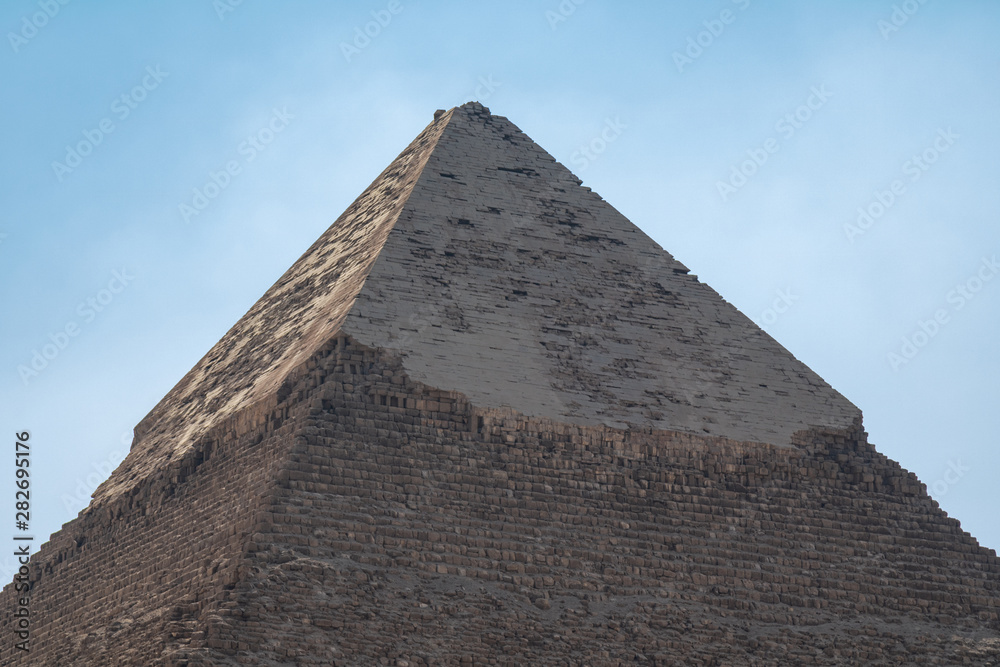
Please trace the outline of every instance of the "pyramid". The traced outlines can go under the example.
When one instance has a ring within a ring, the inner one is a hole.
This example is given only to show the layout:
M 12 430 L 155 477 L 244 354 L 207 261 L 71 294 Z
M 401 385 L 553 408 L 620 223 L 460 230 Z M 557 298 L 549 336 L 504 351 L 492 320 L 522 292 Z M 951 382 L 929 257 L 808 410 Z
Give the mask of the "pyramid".
M 83 510 L 30 559 L 30 651 L 16 648 L 17 618 L 6 613 L 0 621 L 1 665 L 571 665 L 1000 664 L 1000 561 L 936 506 L 922 482 L 868 444 L 860 411 L 505 119 L 471 103 L 435 115 L 435 119 L 137 426 L 131 452 Z M 15 610 L 19 595 L 10 584 L 0 593 L 0 607 Z

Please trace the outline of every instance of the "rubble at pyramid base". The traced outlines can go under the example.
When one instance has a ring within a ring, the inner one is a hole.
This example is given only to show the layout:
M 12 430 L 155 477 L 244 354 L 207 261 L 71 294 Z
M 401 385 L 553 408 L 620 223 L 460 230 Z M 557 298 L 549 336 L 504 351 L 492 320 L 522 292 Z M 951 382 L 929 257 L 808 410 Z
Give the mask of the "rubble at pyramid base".
M 999 659 L 1000 562 L 935 506 L 921 482 L 867 444 L 863 430 L 801 432 L 793 448 L 664 431 L 573 425 L 472 405 L 462 395 L 410 380 L 398 355 L 338 335 L 295 371 L 273 400 L 247 409 L 214 428 L 158 478 L 145 480 L 129 494 L 88 510 L 62 530 L 32 562 L 37 619 L 45 619 L 27 665 L 276 665 L 963 664 L 994 664 Z M 16 658 L 8 643 L 0 654 L 4 665 Z

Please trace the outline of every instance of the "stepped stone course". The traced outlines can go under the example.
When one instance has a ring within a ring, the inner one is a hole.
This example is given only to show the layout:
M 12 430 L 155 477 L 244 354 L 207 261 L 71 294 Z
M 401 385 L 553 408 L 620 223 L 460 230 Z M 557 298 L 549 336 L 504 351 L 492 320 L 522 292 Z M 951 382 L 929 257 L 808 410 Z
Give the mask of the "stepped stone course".
M 1000 560 L 942 512 L 919 480 L 868 444 L 859 410 L 695 277 L 505 119 L 474 102 L 440 114 L 138 426 L 131 452 L 82 513 L 45 544 L 31 561 L 32 652 L 23 654 L 4 641 L 0 664 L 51 665 L 673 665 L 1000 665 Z M 2 617 L 0 635 L 13 637 L 12 618 Z M 13 588 L 6 587 L 0 605 L 13 609 Z

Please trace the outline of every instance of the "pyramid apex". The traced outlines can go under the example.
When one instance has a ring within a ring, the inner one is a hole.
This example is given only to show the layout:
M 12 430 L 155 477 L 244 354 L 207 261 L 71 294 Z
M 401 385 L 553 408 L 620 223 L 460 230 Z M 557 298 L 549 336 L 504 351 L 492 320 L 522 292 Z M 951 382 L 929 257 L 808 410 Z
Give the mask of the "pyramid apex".
M 457 111 L 462 111 L 470 115 L 488 116 L 492 115 L 489 108 L 477 101 L 470 101 L 447 110 L 443 109 L 439 109 L 434 112 L 433 116 L 434 122 L 447 114 Z
M 476 114 L 491 115 L 490 109 L 477 101 L 469 101 L 458 107 L 459 109 L 474 113 Z

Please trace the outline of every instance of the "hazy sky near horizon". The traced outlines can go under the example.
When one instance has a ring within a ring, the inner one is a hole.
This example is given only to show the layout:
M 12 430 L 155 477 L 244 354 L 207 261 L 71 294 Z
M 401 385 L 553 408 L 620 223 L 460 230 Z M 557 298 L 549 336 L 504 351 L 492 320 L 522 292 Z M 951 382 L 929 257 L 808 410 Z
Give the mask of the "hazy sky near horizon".
M 507 117 L 643 230 L 863 410 L 871 442 L 920 477 L 943 508 L 986 546 L 1000 548 L 997 500 L 1000 353 L 995 342 L 1000 324 L 1000 167 L 1000 79 L 1000 5 L 984 0 L 950 4 L 940 0 L 636 2 L 559 0 L 494 4 L 400 0 L 347 3 L 186 0 L 153 3 L 11 0 L 0 5 L 0 69 L 5 149 L 0 156 L 0 296 L 4 318 L 0 341 L 0 421 L 12 455 L 14 433 L 30 428 L 33 457 L 32 530 L 40 540 L 73 518 L 129 448 L 132 428 L 430 121 L 434 111 L 475 99 Z M 0 556 L 0 574 L 7 578 L 12 563 Z

